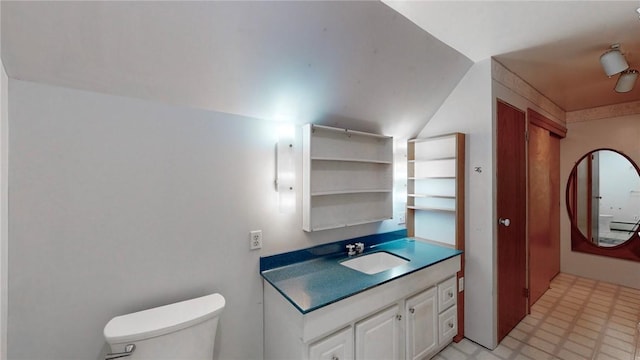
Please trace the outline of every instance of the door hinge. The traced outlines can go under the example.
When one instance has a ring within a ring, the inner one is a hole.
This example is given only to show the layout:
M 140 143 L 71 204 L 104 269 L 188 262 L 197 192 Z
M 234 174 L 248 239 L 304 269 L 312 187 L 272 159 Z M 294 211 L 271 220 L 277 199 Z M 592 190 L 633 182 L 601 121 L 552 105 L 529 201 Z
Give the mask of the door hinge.
M 529 298 L 530 296 L 530 292 L 528 288 L 523 288 L 523 295 L 525 298 Z

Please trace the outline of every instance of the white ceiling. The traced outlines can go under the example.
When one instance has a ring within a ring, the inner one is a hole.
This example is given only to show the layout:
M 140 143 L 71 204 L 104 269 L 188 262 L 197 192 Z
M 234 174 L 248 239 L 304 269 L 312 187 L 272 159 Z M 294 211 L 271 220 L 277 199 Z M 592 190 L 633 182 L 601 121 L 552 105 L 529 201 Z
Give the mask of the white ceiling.
M 632 101 L 640 100 L 640 84 L 631 93 L 619 94 L 613 91 L 617 78 L 606 78 L 598 59 L 614 42 L 620 44 L 631 67 L 640 70 L 640 20 L 636 11 L 640 5 L 639 1 L 404 1 L 385 0 L 386 4 L 393 8 L 436 37 L 474 61 L 492 57 L 514 72 L 565 110 L 569 111 Z
M 2 59 L 9 76 L 13 78 L 189 106 L 264 119 L 288 120 L 300 123 L 316 122 L 399 136 L 414 136 L 419 132 L 472 64 L 470 60 L 424 31 L 410 21 L 380 2 L 178 2 L 2 2 Z
M 620 43 L 632 67 L 640 68 L 640 21 L 635 11 L 640 1 L 402 1 L 276 2 L 272 1 L 196 2 L 38 2 L 0 1 L 2 16 L 2 60 L 11 78 L 164 102 L 259 118 L 323 123 L 398 136 L 416 136 L 474 61 L 493 57 L 567 111 L 640 100 L 640 84 L 629 94 L 614 93 L 615 78 L 606 78 L 597 59 L 613 43 Z

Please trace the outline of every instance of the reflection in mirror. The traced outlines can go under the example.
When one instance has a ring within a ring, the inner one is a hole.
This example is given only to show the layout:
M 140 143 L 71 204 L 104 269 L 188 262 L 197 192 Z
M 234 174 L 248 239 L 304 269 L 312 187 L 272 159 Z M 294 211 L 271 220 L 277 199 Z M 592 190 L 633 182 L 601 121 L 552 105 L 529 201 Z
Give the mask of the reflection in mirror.
M 581 238 L 600 248 L 618 247 L 637 237 L 640 224 L 640 175 L 637 166 L 626 156 L 610 149 L 600 149 L 584 156 L 575 166 L 570 176 L 567 188 L 567 205 L 573 229 L 572 234 L 577 230 Z M 575 244 L 574 238 L 571 244 Z

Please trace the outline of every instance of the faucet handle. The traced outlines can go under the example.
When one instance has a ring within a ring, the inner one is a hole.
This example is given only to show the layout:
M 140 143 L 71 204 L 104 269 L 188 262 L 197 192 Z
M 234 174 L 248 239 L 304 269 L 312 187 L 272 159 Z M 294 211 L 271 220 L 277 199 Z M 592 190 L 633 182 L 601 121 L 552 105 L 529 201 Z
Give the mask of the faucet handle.
M 362 253 L 364 250 L 364 243 L 360 242 L 356 242 L 358 243 L 355 243 L 355 248 L 357 253 Z
M 345 246 L 348 252 L 348 255 L 351 256 L 356 254 L 356 250 L 353 249 L 357 246 L 353 244 L 348 244 Z

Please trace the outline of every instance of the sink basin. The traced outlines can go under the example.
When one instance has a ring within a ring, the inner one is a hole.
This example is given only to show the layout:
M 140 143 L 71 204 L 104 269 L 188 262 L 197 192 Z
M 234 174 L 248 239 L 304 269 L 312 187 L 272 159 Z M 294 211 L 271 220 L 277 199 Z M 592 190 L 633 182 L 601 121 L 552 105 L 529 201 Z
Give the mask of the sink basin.
M 376 252 L 369 254 L 360 256 L 340 263 L 342 265 L 361 272 L 371 275 L 396 267 L 408 263 L 409 261 L 403 258 L 387 252 Z

